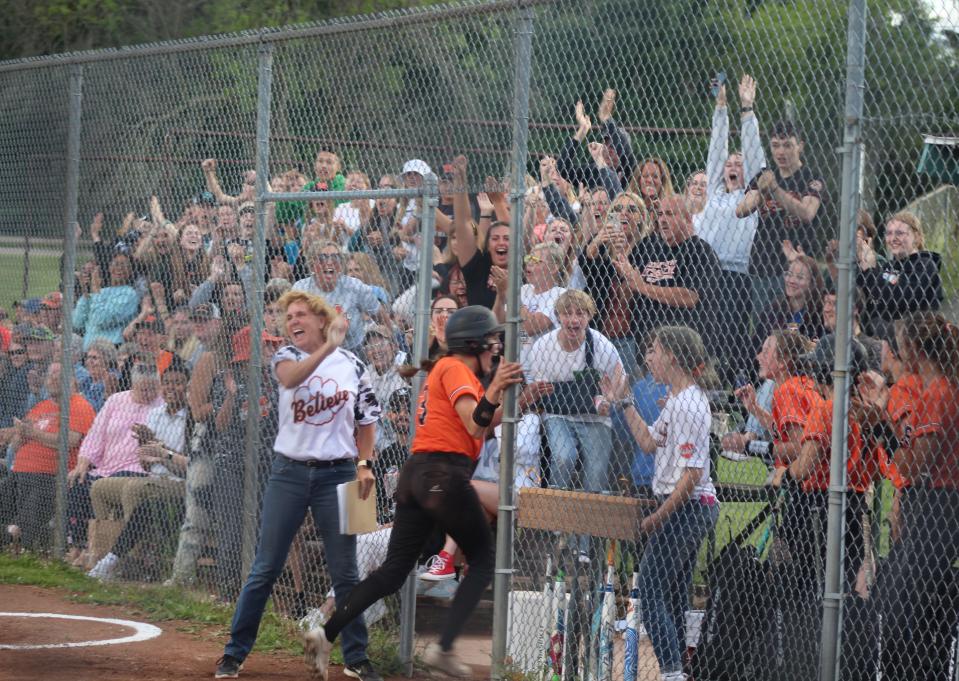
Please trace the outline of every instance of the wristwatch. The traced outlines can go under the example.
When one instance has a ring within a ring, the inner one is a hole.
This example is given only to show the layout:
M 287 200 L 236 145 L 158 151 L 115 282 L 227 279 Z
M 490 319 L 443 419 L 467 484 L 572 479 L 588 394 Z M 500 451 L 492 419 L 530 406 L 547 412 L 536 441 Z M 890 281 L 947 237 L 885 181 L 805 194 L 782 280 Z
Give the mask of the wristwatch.
M 355 465 L 359 468 L 364 468 L 372 470 L 373 465 L 371 460 L 367 459 L 358 459 Z

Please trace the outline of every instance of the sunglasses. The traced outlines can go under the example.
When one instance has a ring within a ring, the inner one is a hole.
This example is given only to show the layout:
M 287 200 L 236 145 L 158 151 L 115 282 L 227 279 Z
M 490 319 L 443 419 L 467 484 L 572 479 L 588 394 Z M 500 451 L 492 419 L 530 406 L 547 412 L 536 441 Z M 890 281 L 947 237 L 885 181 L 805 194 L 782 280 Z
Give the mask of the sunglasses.
M 341 257 L 339 254 L 325 253 L 321 253 L 316 256 L 315 260 L 321 262 L 340 262 Z
M 12 349 L 8 351 L 8 354 L 17 356 L 24 355 L 26 354 L 26 350 L 21 348 L 22 349 Z

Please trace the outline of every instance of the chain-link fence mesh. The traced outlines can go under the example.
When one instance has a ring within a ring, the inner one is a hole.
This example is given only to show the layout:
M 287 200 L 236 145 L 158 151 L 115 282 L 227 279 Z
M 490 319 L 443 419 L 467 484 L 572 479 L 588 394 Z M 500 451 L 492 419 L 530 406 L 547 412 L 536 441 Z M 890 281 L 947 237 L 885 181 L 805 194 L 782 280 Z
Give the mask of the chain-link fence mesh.
M 275 192 L 418 188 L 431 171 L 441 181 L 435 240 L 423 242 L 423 198 L 266 202 L 265 251 L 255 249 L 257 82 L 265 76 L 256 40 L 247 35 L 111 55 L 6 65 L 3 71 L 2 193 L 4 344 L 2 542 L 46 553 L 62 530 L 69 560 L 98 576 L 189 585 L 236 600 L 257 544 L 273 558 L 274 600 L 280 613 L 316 625 L 332 608 L 332 567 L 347 548 L 320 507 L 295 506 L 277 490 L 305 459 L 341 459 L 329 451 L 295 452 L 276 442 L 285 410 L 336 398 L 325 386 L 301 396 L 279 384 L 270 359 L 291 342 L 279 297 L 290 288 L 318 293 L 351 321 L 342 346 L 358 357 L 383 413 L 375 428 L 377 516 L 384 529 L 356 539 L 361 578 L 384 560 L 398 474 L 409 455 L 414 338 L 427 322 L 430 356 L 445 352 L 445 321 L 463 305 L 485 305 L 515 329 L 524 376 L 514 442 L 503 443 L 500 428 L 483 445 L 473 478 L 479 501 L 495 517 L 499 477 L 513 481 L 517 509 L 508 603 L 496 604 L 508 672 L 555 679 L 814 679 L 834 651 L 820 646 L 830 570 L 840 569 L 840 678 L 945 678 L 956 668 L 955 491 L 956 414 L 955 243 L 958 223 L 957 6 L 944 0 L 868 2 L 862 119 L 848 113 L 847 16 L 857 2 L 705 3 L 681 0 L 669 3 L 469 4 L 261 34 L 272 45 L 268 190 Z M 837 408 L 848 429 L 842 552 L 828 552 L 833 363 L 845 336 L 840 215 L 856 219 L 849 409 Z M 60 274 L 70 69 L 83 71 L 75 308 L 64 306 Z M 67 513 L 55 516 L 62 315 L 72 315 L 76 396 L 71 404 Z M 425 550 L 418 591 L 450 599 L 465 568 L 453 539 L 437 536 Z M 263 309 L 262 380 L 251 384 L 251 321 Z M 417 316 L 417 276 L 428 261 L 434 263 L 430 314 Z M 510 310 L 510 248 L 524 251 L 518 314 Z M 521 13 L 532 12 L 532 61 L 517 64 Z M 514 169 L 516 117 L 529 129 L 527 168 Z M 366 615 L 395 628 L 400 604 L 390 599 Z M 529 76 L 528 120 L 515 107 L 524 73 Z M 249 409 L 259 409 L 259 439 L 247 440 Z M 859 170 L 844 175 L 843 153 L 859 155 Z

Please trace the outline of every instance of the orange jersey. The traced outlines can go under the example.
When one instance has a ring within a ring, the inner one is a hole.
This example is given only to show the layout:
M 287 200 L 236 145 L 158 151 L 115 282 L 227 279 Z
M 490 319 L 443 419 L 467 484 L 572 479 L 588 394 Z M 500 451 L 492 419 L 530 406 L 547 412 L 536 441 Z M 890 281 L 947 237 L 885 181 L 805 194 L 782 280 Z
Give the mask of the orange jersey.
M 810 412 L 823 401 L 812 380 L 804 376 L 793 376 L 775 389 L 773 396 L 771 413 L 775 426 L 774 443 L 788 442 L 788 428 L 796 426 L 805 428 Z M 783 467 L 787 464 L 777 457 L 775 463 L 776 467 Z
M 936 440 L 928 471 L 932 488 L 959 489 L 959 387 L 944 377 L 939 377 L 930 382 L 922 392 L 914 421 L 912 436 L 913 443 L 918 437 L 931 436 Z
M 916 374 L 905 374 L 890 388 L 887 404 L 887 413 L 896 431 L 896 435 L 904 445 L 911 431 L 923 388 L 921 380 Z M 880 471 L 898 489 L 908 486 L 909 482 L 901 474 L 893 462 L 891 455 L 880 446 L 878 452 Z
M 58 453 L 56 448 L 51 448 L 34 439 L 29 439 L 17 450 L 13 468 L 13 472 L 55 474 L 58 466 Z M 48 434 L 59 433 L 59 402 L 48 399 L 37 404 L 29 411 L 24 420 L 31 422 L 36 429 Z M 84 435 L 88 432 L 96 416 L 96 412 L 86 399 L 80 394 L 73 394 L 70 401 L 69 430 Z M 68 452 L 68 468 L 72 469 L 76 464 L 79 445 Z
M 827 491 L 830 477 L 830 466 L 832 423 L 833 399 L 822 400 L 811 412 L 802 436 L 802 442 L 813 441 L 819 443 L 821 454 L 809 475 L 802 481 L 803 491 Z M 878 466 L 874 451 L 865 449 L 860 425 L 850 418 L 848 435 L 847 486 L 854 492 L 865 492 L 876 473 Z
M 454 407 L 457 400 L 467 396 L 479 401 L 484 394 L 484 389 L 473 371 L 460 360 L 453 357 L 444 357 L 437 362 L 429 373 L 417 402 L 416 427 L 412 448 L 413 453 L 442 452 L 462 453 L 474 460 L 478 457 L 482 444 L 482 440 L 474 438 L 469 434 Z

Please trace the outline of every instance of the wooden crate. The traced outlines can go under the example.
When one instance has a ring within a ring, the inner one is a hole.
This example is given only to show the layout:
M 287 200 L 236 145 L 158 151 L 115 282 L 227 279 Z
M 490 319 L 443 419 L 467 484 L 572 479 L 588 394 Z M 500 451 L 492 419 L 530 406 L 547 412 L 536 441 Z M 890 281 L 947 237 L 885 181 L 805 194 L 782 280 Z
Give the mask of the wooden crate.
M 655 500 L 583 492 L 537 488 L 522 488 L 518 495 L 518 523 L 519 527 L 558 531 L 631 541 L 638 539 L 640 523 L 643 517 L 654 509 L 656 504 Z

